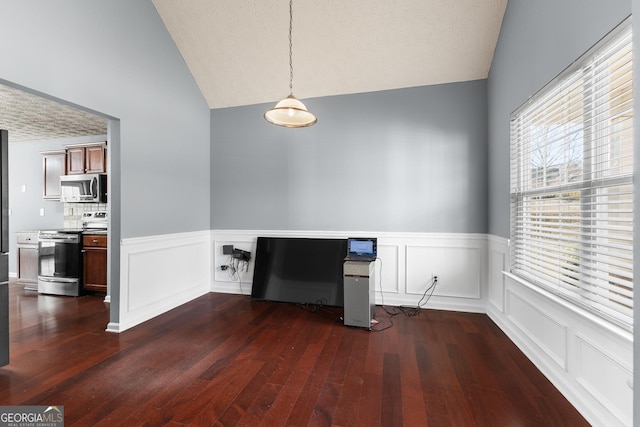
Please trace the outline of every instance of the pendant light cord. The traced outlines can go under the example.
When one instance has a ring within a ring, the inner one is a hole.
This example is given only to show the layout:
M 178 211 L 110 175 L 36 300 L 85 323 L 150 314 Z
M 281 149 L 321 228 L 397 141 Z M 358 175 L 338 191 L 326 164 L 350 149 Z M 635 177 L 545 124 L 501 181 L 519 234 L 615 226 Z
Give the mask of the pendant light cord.
M 289 9 L 290 14 L 289 35 L 289 55 L 290 77 L 290 85 L 289 83 L 290 91 L 290 96 L 293 96 L 293 76 L 292 53 L 292 23 L 293 19 L 292 8 L 292 4 L 293 0 L 290 0 Z

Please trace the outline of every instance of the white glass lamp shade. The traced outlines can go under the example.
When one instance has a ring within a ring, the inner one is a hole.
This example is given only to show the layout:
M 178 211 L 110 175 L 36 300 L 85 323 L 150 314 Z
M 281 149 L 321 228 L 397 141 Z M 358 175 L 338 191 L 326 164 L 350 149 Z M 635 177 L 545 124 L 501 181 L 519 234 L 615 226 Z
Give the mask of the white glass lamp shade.
M 304 104 L 292 95 L 289 95 L 288 97 L 278 102 L 275 107 L 265 112 L 264 116 L 266 120 L 274 124 L 281 126 L 294 128 L 311 126 L 317 122 L 317 118 L 311 113 L 307 109 Z

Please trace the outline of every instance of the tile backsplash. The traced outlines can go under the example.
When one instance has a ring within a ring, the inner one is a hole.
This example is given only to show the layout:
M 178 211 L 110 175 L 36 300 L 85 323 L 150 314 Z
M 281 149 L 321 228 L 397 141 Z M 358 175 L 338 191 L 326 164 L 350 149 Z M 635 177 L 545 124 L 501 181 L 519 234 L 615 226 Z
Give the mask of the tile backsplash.
M 82 216 L 84 212 L 99 211 L 107 211 L 107 203 L 64 203 L 64 228 L 78 229 L 82 228 Z

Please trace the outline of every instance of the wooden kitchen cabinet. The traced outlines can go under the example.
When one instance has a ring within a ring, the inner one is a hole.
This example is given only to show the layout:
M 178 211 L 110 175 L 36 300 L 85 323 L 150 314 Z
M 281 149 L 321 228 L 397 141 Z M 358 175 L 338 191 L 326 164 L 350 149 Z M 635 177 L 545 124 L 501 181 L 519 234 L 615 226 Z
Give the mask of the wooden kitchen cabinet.
M 37 290 L 38 276 L 38 233 L 35 231 L 29 231 L 27 232 L 17 232 L 17 284 L 22 285 L 29 290 Z
M 65 150 L 55 150 L 51 151 L 45 151 L 41 152 L 43 160 L 43 198 L 46 199 L 59 200 L 61 194 L 60 181 L 60 176 L 65 175 L 65 166 L 66 154 Z
M 98 144 L 66 146 L 66 152 L 67 159 L 66 168 L 66 173 L 69 175 L 75 174 L 96 173 L 106 173 L 106 145 L 102 143 Z
M 103 234 L 83 234 L 83 289 L 86 291 L 101 292 L 106 294 L 107 290 L 107 236 Z

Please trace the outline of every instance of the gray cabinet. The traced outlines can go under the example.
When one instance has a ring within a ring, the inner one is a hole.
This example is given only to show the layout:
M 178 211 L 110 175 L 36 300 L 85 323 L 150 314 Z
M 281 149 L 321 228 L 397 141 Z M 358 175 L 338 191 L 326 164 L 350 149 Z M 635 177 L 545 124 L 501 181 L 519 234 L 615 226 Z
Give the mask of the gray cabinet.
M 41 153 L 43 157 L 43 198 L 46 199 L 59 200 L 61 195 L 60 182 L 60 176 L 65 175 L 66 159 L 66 154 L 65 150 L 56 150 L 52 151 L 45 151 Z
M 16 233 L 17 237 L 17 284 L 22 285 L 28 290 L 37 290 L 38 278 L 38 233 L 35 231 L 22 231 Z

